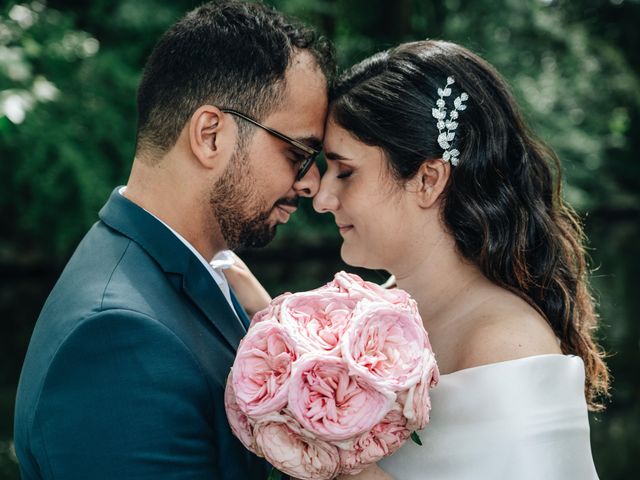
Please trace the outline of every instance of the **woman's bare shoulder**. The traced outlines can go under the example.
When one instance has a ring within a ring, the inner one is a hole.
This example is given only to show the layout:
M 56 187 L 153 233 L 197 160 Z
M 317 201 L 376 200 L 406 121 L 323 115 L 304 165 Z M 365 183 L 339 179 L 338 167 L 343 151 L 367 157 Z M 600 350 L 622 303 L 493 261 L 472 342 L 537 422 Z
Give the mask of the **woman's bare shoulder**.
M 543 316 L 523 300 L 519 299 L 514 300 L 509 294 L 502 298 L 498 297 L 493 302 L 488 302 L 469 314 L 465 329 L 461 333 L 459 354 L 456 355 L 455 370 L 459 370 L 467 368 L 537 355 L 556 353 L 561 353 L 557 339 L 552 329 Z

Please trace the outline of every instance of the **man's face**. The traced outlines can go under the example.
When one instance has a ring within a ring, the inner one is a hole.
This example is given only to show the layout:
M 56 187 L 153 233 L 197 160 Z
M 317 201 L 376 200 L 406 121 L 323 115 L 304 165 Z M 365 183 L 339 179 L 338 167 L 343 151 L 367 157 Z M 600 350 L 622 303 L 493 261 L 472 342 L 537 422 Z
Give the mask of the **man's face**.
M 296 209 L 299 197 L 313 197 L 319 188 L 319 171 L 315 164 L 301 180 L 295 180 L 300 166 L 301 152 L 291 145 L 260 128 L 251 126 L 256 129 L 245 148 L 237 147 L 227 169 L 212 188 L 210 202 L 228 248 L 240 246 L 261 247 L 269 243 L 274 236 L 277 225 L 288 221 L 289 217 Z M 286 74 L 286 91 L 284 103 L 260 123 L 317 149 L 321 145 L 327 108 L 326 79 L 309 53 L 301 52 L 294 56 Z M 237 122 L 245 121 L 236 117 Z

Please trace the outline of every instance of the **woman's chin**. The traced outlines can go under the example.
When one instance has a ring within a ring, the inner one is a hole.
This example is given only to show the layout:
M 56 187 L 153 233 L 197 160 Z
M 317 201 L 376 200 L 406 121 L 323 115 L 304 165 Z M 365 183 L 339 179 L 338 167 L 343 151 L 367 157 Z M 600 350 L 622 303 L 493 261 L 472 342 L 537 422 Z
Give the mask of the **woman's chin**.
M 360 249 L 356 249 L 349 245 L 348 246 L 344 241 L 341 247 L 341 257 L 344 262 L 348 265 L 354 267 L 358 267 L 362 268 L 373 269 L 378 268 L 374 266 L 371 258 L 367 258 L 365 252 Z

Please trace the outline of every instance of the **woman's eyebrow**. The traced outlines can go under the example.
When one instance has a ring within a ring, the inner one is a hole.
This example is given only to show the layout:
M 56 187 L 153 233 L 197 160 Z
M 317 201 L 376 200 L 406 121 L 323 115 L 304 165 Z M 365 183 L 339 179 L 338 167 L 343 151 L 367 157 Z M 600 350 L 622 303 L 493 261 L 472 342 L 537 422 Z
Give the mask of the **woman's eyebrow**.
M 349 161 L 350 159 L 343 156 L 335 152 L 325 152 L 325 158 L 328 160 L 345 161 Z

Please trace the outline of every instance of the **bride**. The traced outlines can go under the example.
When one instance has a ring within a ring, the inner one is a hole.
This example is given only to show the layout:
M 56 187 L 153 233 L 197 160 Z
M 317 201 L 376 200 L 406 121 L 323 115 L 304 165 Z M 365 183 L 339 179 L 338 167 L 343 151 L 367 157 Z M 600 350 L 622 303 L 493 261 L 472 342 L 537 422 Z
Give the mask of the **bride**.
M 324 144 L 328 167 L 313 205 L 318 212 L 333 214 L 343 240 L 341 255 L 347 264 L 392 272 L 398 284 L 417 301 L 442 374 L 439 385 L 432 391 L 431 423 L 420 434 L 423 447 L 408 441 L 399 451 L 351 479 L 397 478 L 402 480 L 597 479 L 590 449 L 587 410 L 602 409 L 599 399 L 608 392 L 608 372 L 593 334 L 598 322 L 587 284 L 583 235 L 576 216 L 561 198 L 558 159 L 530 133 L 503 78 L 486 62 L 461 46 L 441 41 L 421 41 L 401 45 L 363 60 L 341 76 L 334 87 Z

